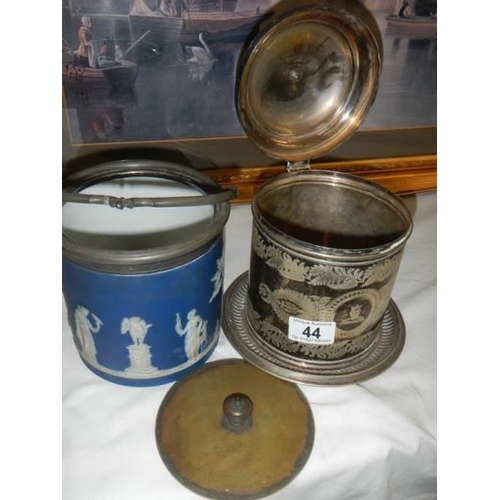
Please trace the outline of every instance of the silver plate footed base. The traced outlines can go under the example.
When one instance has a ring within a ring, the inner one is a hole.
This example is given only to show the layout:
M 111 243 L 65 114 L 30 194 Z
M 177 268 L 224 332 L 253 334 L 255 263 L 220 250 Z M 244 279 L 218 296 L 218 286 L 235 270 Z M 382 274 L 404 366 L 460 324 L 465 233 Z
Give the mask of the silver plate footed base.
M 262 340 L 248 323 L 245 307 L 247 298 L 248 272 L 245 272 L 234 281 L 224 294 L 222 325 L 224 333 L 229 341 L 242 357 L 255 366 L 266 372 L 288 381 L 310 385 L 323 386 L 345 385 L 361 382 L 376 376 L 391 366 L 399 356 L 403 348 L 405 340 L 405 325 L 401 314 L 395 303 L 391 300 L 382 320 L 382 333 L 371 346 L 358 355 L 343 360 L 327 361 L 307 360 L 287 355 Z

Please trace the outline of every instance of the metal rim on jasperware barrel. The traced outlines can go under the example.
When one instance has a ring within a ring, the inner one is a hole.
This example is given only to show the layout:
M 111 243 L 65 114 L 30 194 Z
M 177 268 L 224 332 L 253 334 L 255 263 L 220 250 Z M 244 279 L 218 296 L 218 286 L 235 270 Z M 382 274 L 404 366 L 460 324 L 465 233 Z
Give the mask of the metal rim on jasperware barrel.
M 70 203 L 74 201 L 81 203 L 102 203 L 106 202 L 110 205 L 109 210 L 124 209 L 142 210 L 144 206 L 151 207 L 186 206 L 200 204 L 213 204 L 213 216 L 200 232 L 167 245 L 156 245 L 146 248 L 130 249 L 102 248 L 83 243 L 63 229 L 62 238 L 62 251 L 63 257 L 81 266 L 96 270 L 121 274 L 153 272 L 181 265 L 194 259 L 203 253 L 215 238 L 221 234 L 229 216 L 230 210 L 228 199 L 236 197 L 237 193 L 236 189 L 224 190 L 211 178 L 197 170 L 166 162 L 154 160 L 123 160 L 103 164 L 84 169 L 67 177 L 63 182 L 63 202 Z M 195 190 L 200 196 L 181 199 L 163 197 L 156 199 L 141 198 L 120 200 L 114 197 L 79 195 L 82 190 L 109 181 L 135 179 L 150 178 L 172 181 Z

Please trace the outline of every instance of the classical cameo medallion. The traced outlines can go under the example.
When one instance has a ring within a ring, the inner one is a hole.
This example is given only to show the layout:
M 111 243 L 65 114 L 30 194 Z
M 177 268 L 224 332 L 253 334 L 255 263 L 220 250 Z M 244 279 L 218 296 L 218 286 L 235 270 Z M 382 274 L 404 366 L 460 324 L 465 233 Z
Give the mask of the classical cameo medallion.
M 250 301 L 247 301 L 246 306 L 249 322 L 254 332 L 271 346 L 285 353 L 308 359 L 327 360 L 341 359 L 346 356 L 352 355 L 362 351 L 371 345 L 378 333 L 378 328 L 370 330 L 364 334 L 352 339 L 348 338 L 342 338 L 342 331 L 337 328 L 336 339 L 332 345 L 312 345 L 295 341 L 288 338 L 287 332 L 283 330 L 266 318 L 261 317 L 255 310 Z
M 313 319 L 317 321 L 333 321 L 334 313 L 332 306 L 333 302 L 332 298 L 319 296 L 309 295 L 293 290 L 285 288 L 280 288 L 272 290 L 262 282 L 259 286 L 260 297 L 263 301 L 271 305 L 273 310 L 276 315 L 283 323 L 288 324 L 288 320 L 290 316 L 306 319 Z
M 379 312 L 381 304 L 378 291 L 370 289 L 365 289 L 361 290 L 357 290 L 344 294 L 333 302 L 332 306 L 335 312 L 333 317 L 337 327 L 337 337 L 343 339 L 353 338 L 364 332 Z

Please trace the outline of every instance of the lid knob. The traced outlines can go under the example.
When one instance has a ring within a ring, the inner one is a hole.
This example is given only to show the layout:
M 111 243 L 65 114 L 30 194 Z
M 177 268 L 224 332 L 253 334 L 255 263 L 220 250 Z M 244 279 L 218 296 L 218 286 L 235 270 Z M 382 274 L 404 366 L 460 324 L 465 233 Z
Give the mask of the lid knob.
M 246 500 L 265 497 L 281 489 L 295 478 L 305 465 L 311 452 L 314 439 L 314 422 L 312 412 L 304 395 L 297 386 L 272 376 L 240 359 L 225 359 L 205 364 L 176 382 L 165 397 L 158 412 L 156 423 L 156 441 L 161 458 L 171 474 L 185 486 L 199 495 L 218 500 Z M 257 422 L 252 426 L 252 417 Z
M 222 426 L 227 430 L 238 433 L 246 431 L 252 427 L 252 416 L 253 404 L 250 398 L 244 394 L 240 393 L 234 393 L 225 398 L 223 405 Z

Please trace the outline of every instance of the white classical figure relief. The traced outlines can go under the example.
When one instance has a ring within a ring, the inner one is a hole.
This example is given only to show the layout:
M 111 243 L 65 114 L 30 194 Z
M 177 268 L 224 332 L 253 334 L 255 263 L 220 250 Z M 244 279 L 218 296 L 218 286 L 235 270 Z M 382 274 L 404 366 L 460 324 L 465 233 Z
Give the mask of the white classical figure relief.
M 103 323 L 95 314 L 89 312 L 89 310 L 79 304 L 75 310 L 74 315 L 76 331 L 76 335 L 80 344 L 82 356 L 89 362 L 97 364 L 96 355 L 96 350 L 93 338 L 93 334 L 98 333 Z M 89 313 L 93 317 L 94 325 L 89 317 Z
M 223 257 L 217 259 L 217 271 L 211 279 L 212 282 L 214 282 L 214 289 L 209 302 L 210 303 L 215 299 L 220 292 L 222 288 L 223 278 Z
M 153 325 L 148 323 L 140 317 L 135 316 L 128 318 L 123 318 L 121 324 L 121 334 L 129 333 L 133 343 L 128 346 L 130 366 L 125 371 L 132 375 L 143 375 L 158 371 L 157 367 L 152 366 L 151 361 L 152 356 L 150 351 L 151 347 L 143 342 L 148 331 Z
M 189 361 L 196 359 L 206 346 L 207 344 L 207 321 L 202 319 L 197 313 L 196 309 L 192 309 L 187 315 L 187 321 L 184 327 L 182 326 L 181 319 L 179 314 L 176 315 L 176 326 L 175 328 L 178 335 L 185 336 L 185 353 Z
M 147 324 L 142 318 L 138 317 L 132 317 L 128 318 L 123 318 L 121 325 L 121 334 L 130 333 L 132 340 L 135 345 L 140 345 L 144 344 L 144 339 L 150 327 L 154 325 L 150 324 Z

